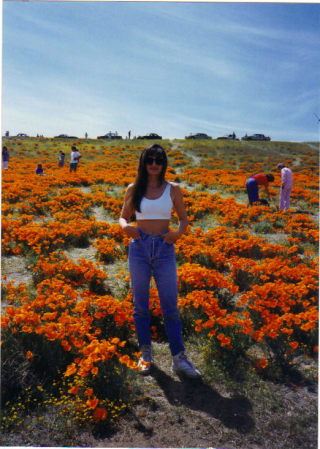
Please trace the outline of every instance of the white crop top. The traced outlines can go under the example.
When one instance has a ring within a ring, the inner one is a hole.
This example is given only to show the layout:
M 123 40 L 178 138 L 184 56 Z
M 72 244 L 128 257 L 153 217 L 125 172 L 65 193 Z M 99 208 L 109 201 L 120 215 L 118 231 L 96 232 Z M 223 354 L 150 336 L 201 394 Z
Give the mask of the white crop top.
M 143 197 L 140 204 L 140 208 L 141 212 L 136 211 L 136 220 L 155 219 L 171 219 L 171 213 L 173 204 L 171 198 L 170 193 L 171 185 L 168 181 L 166 188 L 160 197 L 156 199 L 148 199 L 145 197 Z

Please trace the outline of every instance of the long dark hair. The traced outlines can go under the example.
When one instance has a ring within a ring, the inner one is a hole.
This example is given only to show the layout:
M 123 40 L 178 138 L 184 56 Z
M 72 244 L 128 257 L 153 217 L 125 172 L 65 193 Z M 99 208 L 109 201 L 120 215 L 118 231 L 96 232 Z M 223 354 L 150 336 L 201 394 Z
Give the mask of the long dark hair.
M 155 144 L 145 147 L 140 156 L 137 176 L 134 182 L 133 194 L 132 199 L 132 203 L 136 211 L 141 212 L 140 208 L 140 204 L 142 199 L 146 192 L 148 180 L 148 173 L 146 167 L 146 158 L 149 156 L 161 156 L 163 159 L 163 163 L 161 172 L 159 176 L 159 186 L 164 182 L 167 165 L 167 157 L 166 152 L 164 148 L 157 144 Z

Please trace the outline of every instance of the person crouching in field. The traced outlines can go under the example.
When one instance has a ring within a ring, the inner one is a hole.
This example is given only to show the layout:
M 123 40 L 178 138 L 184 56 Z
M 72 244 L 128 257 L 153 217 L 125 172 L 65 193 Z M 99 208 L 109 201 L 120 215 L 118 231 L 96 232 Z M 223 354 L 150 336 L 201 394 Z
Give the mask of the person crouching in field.
M 39 163 L 37 166 L 35 173 L 38 175 L 44 175 L 44 171 L 42 166 L 43 165 Z
M 281 210 L 286 210 L 289 208 L 290 202 L 290 197 L 293 185 L 293 180 L 292 173 L 291 169 L 286 166 L 282 163 L 277 164 L 277 169 L 280 170 L 281 174 L 281 185 L 280 189 L 279 208 Z
M 172 357 L 172 370 L 191 378 L 200 377 L 200 373 L 187 358 L 184 352 L 184 345 L 182 339 L 182 324 L 177 305 L 177 297 L 178 291 L 176 262 L 174 244 L 185 231 L 188 225 L 188 221 L 182 194 L 180 187 L 174 183 L 170 183 L 165 180 L 165 175 L 167 167 L 167 158 L 166 151 L 160 146 L 156 144 L 144 148 L 140 156 L 138 171 L 135 181 L 127 187 L 119 223 L 123 231 L 132 238 L 129 246 L 128 261 L 133 297 L 134 312 L 133 316 L 138 339 L 139 348 L 142 353 L 138 364 L 141 374 L 150 374 L 152 359 L 149 302 L 150 276 L 154 277 L 159 295 L 165 328 Z M 179 227 L 177 231 L 169 231 L 169 225 L 172 209 L 176 210 L 179 220 Z M 129 223 L 132 214 L 136 214 L 137 228 Z
M 75 172 L 76 172 L 79 160 L 82 157 L 80 152 L 79 152 L 75 146 L 72 146 L 72 151 L 70 157 L 70 172 L 74 171 Z
M 259 197 L 259 186 L 264 186 L 269 202 L 270 200 L 270 193 L 268 188 L 269 184 L 269 183 L 274 181 L 274 176 L 271 174 L 257 174 L 247 179 L 246 183 L 246 187 L 249 201 L 249 205 L 250 207 L 253 203 L 260 202 Z

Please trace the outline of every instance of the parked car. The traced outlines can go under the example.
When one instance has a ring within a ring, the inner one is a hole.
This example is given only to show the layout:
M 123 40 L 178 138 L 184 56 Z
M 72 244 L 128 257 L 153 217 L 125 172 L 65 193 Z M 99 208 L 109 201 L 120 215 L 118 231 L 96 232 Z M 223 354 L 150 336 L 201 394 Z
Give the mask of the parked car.
M 77 137 L 75 136 L 69 136 L 65 134 L 61 134 L 59 135 L 54 137 L 54 138 L 58 138 L 73 139 L 77 139 Z
M 246 140 L 263 141 L 270 141 L 271 139 L 263 134 L 254 134 L 250 136 L 244 135 L 246 136 L 242 137 L 242 140 Z
M 112 131 L 108 132 L 107 134 L 100 136 L 96 137 L 99 139 L 108 139 L 112 140 L 117 139 L 122 139 L 122 136 L 118 135 L 118 133 L 116 132 L 110 132 Z
M 194 134 L 190 134 L 190 135 L 185 137 L 185 139 L 212 139 L 212 137 L 207 135 L 208 134 L 202 133 L 198 133 Z
M 20 133 L 15 136 L 16 137 L 21 138 L 25 138 L 30 137 L 26 134 L 24 133 Z
M 235 140 L 239 141 L 239 137 L 238 139 L 234 133 L 232 134 L 231 134 L 224 136 L 217 137 L 218 140 Z
M 142 136 L 138 136 L 137 139 L 142 139 L 157 140 L 161 140 L 162 138 L 163 137 L 155 133 L 150 133 L 150 134 Z

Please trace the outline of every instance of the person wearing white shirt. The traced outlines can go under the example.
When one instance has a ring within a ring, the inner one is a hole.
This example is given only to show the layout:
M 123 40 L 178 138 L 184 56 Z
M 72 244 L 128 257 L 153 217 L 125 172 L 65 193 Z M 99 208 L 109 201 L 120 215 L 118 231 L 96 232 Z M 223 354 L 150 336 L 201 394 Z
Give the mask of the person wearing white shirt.
M 75 146 L 72 146 L 72 150 L 70 158 L 70 172 L 74 171 L 75 172 L 76 172 L 79 160 L 82 157 L 80 152 L 79 152 Z
M 165 178 L 168 162 L 166 150 L 158 144 L 154 144 L 145 148 L 140 155 L 138 170 L 135 182 L 129 185 L 125 194 L 124 202 L 119 221 L 120 227 L 131 240 L 129 245 L 128 264 L 133 295 L 133 318 L 137 334 L 140 356 L 138 367 L 141 374 L 148 375 L 152 371 L 153 357 L 150 323 L 149 297 L 150 279 L 154 278 L 158 291 L 164 324 L 172 357 L 172 370 L 178 374 L 191 378 L 198 378 L 202 376 L 184 352 L 184 345 L 182 335 L 182 323 L 178 308 L 178 290 L 176 260 L 174 244 L 184 233 L 188 225 L 188 220 L 182 192 L 178 184 L 167 182 Z M 173 209 L 177 212 L 179 224 L 178 231 L 169 230 L 169 226 Z M 135 214 L 137 226 L 131 224 L 131 218 Z
M 291 169 L 286 166 L 282 163 L 277 164 L 277 169 L 281 171 L 281 185 L 280 189 L 279 208 L 281 210 L 286 210 L 289 208 L 290 202 L 290 197 L 293 185 L 293 180 L 292 173 Z

